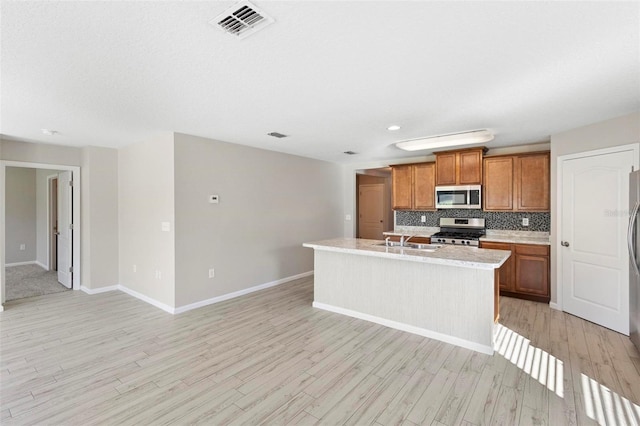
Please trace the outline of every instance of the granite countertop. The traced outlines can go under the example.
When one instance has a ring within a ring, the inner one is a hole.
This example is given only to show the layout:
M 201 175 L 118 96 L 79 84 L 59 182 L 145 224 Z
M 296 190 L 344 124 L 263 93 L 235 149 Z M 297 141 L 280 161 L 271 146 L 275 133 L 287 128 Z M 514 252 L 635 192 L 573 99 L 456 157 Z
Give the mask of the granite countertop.
M 479 239 L 481 241 L 510 243 L 517 244 L 550 245 L 550 238 L 548 232 L 525 231 L 497 230 L 487 230 L 485 236 Z M 418 237 L 431 237 L 434 233 L 439 232 L 439 227 L 398 226 L 393 231 L 389 231 L 382 233 L 386 236 L 393 236 L 410 235 Z
M 480 241 L 495 242 L 499 242 L 519 244 L 550 245 L 550 237 L 548 232 L 520 231 L 494 230 L 487 230 L 486 235 L 480 239 Z
M 475 247 L 466 247 L 445 245 L 434 251 L 427 251 L 398 247 L 386 247 L 382 245 L 383 241 L 375 240 L 348 238 L 338 238 L 316 242 L 304 243 L 304 247 L 320 250 L 403 260 L 480 269 L 495 269 L 500 267 L 510 255 L 511 251 L 483 249 Z

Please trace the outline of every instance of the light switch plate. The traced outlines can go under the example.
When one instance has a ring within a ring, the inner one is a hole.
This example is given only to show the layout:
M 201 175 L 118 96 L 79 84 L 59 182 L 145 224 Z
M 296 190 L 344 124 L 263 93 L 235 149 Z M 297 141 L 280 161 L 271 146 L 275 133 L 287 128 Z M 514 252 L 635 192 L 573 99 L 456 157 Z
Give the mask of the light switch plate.
M 352 217 L 350 216 L 352 215 L 349 214 L 345 215 L 345 219 L 346 221 L 350 221 Z
M 421 223 L 426 223 L 426 215 L 422 215 L 421 218 Z
M 170 232 L 170 222 L 162 222 L 161 225 L 161 230 L 165 232 Z

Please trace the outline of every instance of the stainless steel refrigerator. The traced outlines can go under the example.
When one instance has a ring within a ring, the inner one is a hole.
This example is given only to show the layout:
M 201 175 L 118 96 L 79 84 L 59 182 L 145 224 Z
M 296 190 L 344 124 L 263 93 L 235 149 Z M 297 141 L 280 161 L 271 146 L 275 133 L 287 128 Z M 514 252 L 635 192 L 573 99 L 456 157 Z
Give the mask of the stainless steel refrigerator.
M 640 209 L 640 171 L 635 171 L 630 174 L 630 200 L 629 205 L 630 211 L 630 215 L 627 239 L 629 249 L 630 263 L 629 295 L 630 305 L 630 337 L 635 346 L 640 350 L 640 249 L 639 245 L 640 241 L 640 226 L 638 219 L 638 213 Z

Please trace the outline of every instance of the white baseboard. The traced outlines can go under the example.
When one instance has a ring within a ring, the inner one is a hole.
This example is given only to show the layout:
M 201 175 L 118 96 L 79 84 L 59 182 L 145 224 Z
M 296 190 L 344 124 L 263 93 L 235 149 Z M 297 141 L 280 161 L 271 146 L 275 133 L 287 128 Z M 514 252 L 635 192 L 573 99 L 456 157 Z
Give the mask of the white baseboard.
M 279 285 L 298 279 L 314 275 L 312 270 L 297 275 L 291 276 L 245 289 L 223 295 L 197 302 L 179 307 L 174 309 L 174 313 L 177 314 L 224 301 L 238 297 L 261 290 Z
M 343 308 L 325 304 L 313 301 L 312 306 L 316 308 L 360 319 L 379 324 L 391 328 L 419 335 L 425 337 L 430 338 L 489 355 L 493 355 L 494 351 L 492 347 L 473 342 L 467 340 L 426 329 L 395 321 L 386 319 L 371 315 Z
M 48 265 L 46 265 L 36 260 L 34 263 L 46 270 L 48 271 L 49 269 Z
M 549 305 L 550 308 L 552 309 L 561 311 L 562 310 L 558 304 L 554 302 L 550 302 Z
M 9 267 L 27 265 L 38 264 L 38 262 L 34 260 L 34 261 L 17 262 L 11 263 L 7 263 L 6 262 L 5 267 Z
M 172 307 L 156 300 L 136 291 L 126 287 L 122 285 L 117 285 L 118 289 L 134 297 L 152 305 L 165 311 L 171 314 L 175 314 L 175 308 Z
M 81 290 L 88 294 L 96 294 L 116 290 L 122 291 L 136 298 L 161 309 L 173 315 L 178 314 L 202 307 L 217 303 L 238 297 L 261 290 L 313 275 L 313 270 L 307 272 L 284 278 L 245 289 L 186 305 L 176 308 L 170 306 L 129 288 L 123 285 L 112 286 L 95 289 L 90 289 L 81 285 Z
M 113 285 L 115 286 L 110 286 L 93 289 L 88 288 L 84 286 L 81 286 L 80 289 L 84 292 L 91 295 L 107 292 L 112 291 L 120 290 L 120 286 L 118 285 Z

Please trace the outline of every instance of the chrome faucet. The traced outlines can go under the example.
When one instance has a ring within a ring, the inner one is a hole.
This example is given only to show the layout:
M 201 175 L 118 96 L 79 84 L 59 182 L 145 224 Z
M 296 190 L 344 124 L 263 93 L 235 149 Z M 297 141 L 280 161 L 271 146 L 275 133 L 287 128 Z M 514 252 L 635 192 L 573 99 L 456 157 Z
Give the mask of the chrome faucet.
M 408 243 L 409 239 L 413 238 L 416 235 L 411 235 L 406 237 L 406 239 L 404 235 L 401 235 L 400 240 L 400 246 L 404 246 Z
M 385 246 L 387 246 L 387 248 L 390 244 L 390 238 L 389 236 L 385 238 Z

